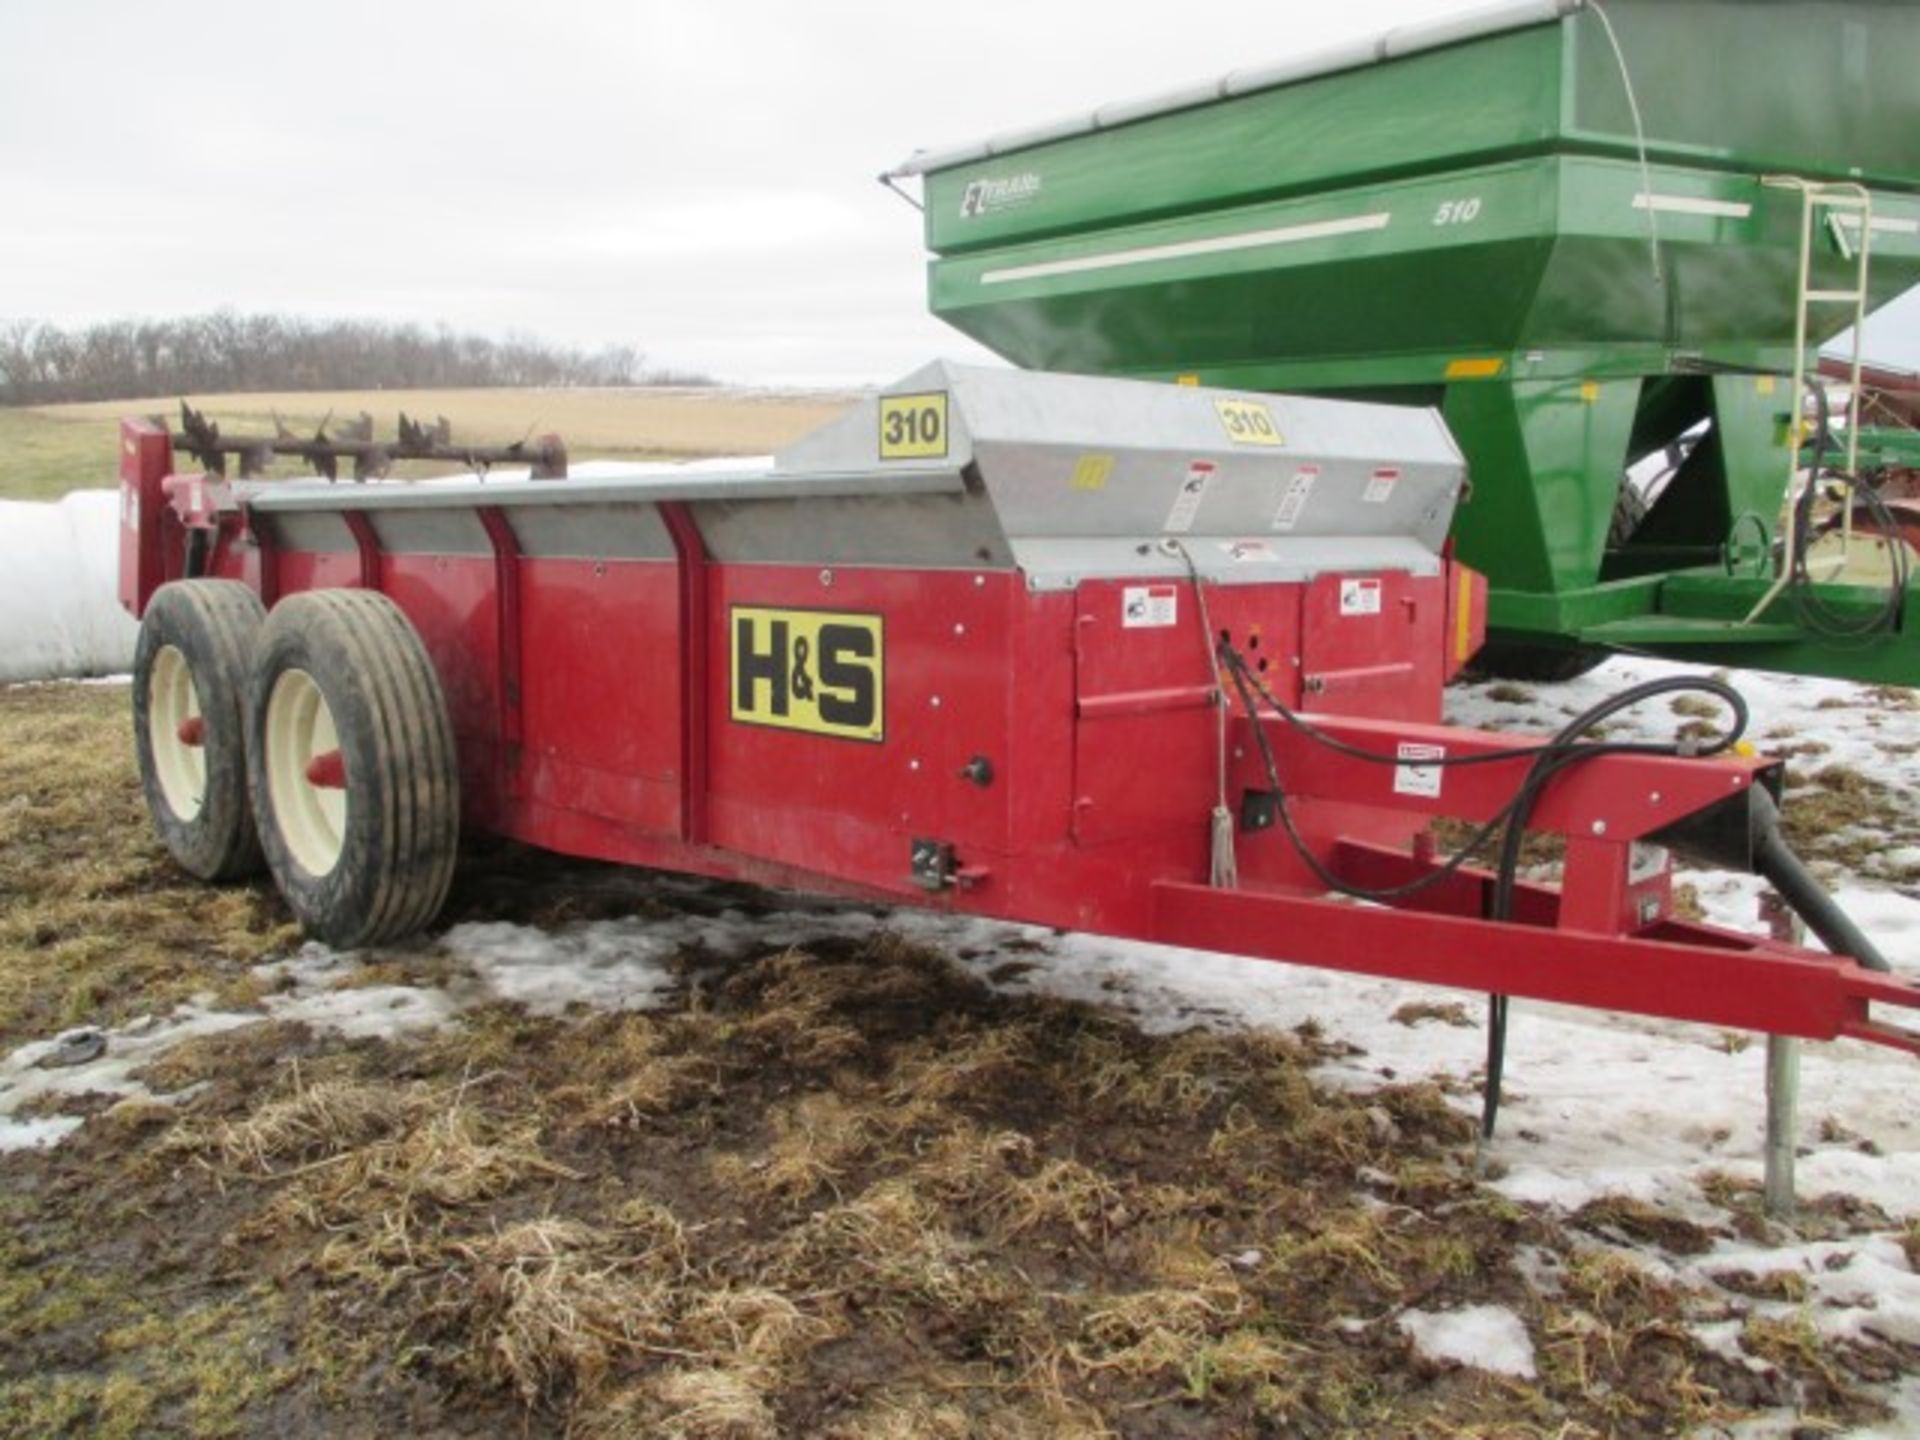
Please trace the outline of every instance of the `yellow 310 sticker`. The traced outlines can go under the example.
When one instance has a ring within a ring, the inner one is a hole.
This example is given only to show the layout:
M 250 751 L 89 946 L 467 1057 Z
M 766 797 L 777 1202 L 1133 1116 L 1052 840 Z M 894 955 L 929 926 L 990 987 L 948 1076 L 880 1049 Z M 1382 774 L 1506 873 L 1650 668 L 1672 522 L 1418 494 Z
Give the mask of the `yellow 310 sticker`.
M 879 455 L 882 460 L 901 459 L 944 458 L 948 453 L 948 396 L 944 391 L 910 395 L 882 396 L 879 401 Z
M 1267 406 L 1262 402 L 1240 399 L 1216 398 L 1214 402 L 1217 413 L 1228 436 L 1236 444 L 1270 446 L 1279 447 L 1285 443 Z
M 877 742 L 884 738 L 884 621 L 880 615 L 812 610 L 732 606 L 730 613 L 730 711 L 733 721 L 846 739 Z

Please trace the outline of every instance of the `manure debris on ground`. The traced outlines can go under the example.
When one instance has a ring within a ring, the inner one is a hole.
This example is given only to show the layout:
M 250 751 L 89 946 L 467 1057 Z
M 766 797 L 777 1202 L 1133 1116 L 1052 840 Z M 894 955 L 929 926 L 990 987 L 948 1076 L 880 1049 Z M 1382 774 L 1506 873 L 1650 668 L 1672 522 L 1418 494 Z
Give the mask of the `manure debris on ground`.
M 1827 1431 L 1880 1418 L 1872 1389 L 1915 1370 L 1911 1344 L 1799 1320 L 1850 1271 L 1792 1272 L 1725 1248 L 1776 1243 L 1746 1180 L 1708 1184 L 1713 1218 L 1678 1219 L 1629 1196 L 1602 1196 L 1571 1217 L 1511 1200 L 1475 1180 L 1467 1083 L 1331 1088 L 1314 1077 L 1354 1048 L 1319 1031 L 1152 1033 L 1112 1009 L 995 989 L 973 971 L 1017 980 L 1033 964 L 1032 940 L 980 941 L 968 964 L 885 928 L 782 920 L 779 941 L 723 954 L 690 943 L 663 972 L 659 1009 L 608 1013 L 475 1000 L 434 1027 L 347 1034 L 266 1014 L 273 987 L 300 969 L 292 934 L 270 893 L 197 891 L 167 877 L 124 773 L 124 693 L 0 706 L 7 734 L 79 749 L 65 779 L 0 753 L 22 796 L 6 812 L 0 1028 L 13 1043 L 75 1024 L 115 1025 L 207 991 L 260 1017 L 143 1059 L 136 1098 L 62 1097 L 92 1119 L 56 1148 L 0 1156 L 0 1434 L 91 1435 L 386 1433 L 728 1437 L 1681 1435 L 1782 1408 Z M 448 923 L 541 925 L 675 919 L 771 903 L 741 890 L 701 899 L 612 870 L 482 850 L 461 880 Z M 1840 1201 L 1809 1207 L 1786 1242 L 1856 1249 L 1883 1267 L 1920 1255 L 1920 1231 Z M 431 945 L 328 968 L 325 983 L 395 988 L 453 963 Z M 1479 1023 L 1450 1003 L 1404 1010 L 1396 1035 Z

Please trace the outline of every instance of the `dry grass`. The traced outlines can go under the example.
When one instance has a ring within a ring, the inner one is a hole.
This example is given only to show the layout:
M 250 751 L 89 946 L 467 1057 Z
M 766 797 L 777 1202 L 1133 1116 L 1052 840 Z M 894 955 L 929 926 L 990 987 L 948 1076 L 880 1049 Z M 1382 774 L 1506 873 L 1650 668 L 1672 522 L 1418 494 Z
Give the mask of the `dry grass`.
M 1902 792 L 1848 764 L 1831 764 L 1817 770 L 1791 773 L 1793 785 L 1782 808 L 1783 829 L 1790 843 L 1806 858 L 1840 864 L 1855 870 L 1868 869 L 1887 851 L 1920 839 L 1920 819 Z
M 1123 1217 L 1120 1192 L 1110 1179 L 1072 1158 L 1050 1160 L 1033 1175 L 1012 1177 L 993 1199 L 989 1211 L 1001 1236 L 1015 1237 L 1041 1227 L 1064 1228 L 1081 1241 L 1093 1244 L 1104 1238 Z
M 722 1155 L 715 1162 L 717 1179 L 757 1204 L 798 1205 L 826 1190 L 839 1197 L 841 1185 L 857 1162 L 869 1155 L 886 1128 L 882 1118 L 829 1092 L 806 1096 L 775 1111 L 771 1117 L 773 1136 L 764 1152 L 756 1156 Z
M 839 1437 L 1670 1435 L 1726 1422 L 1751 1405 L 1801 1403 L 1824 1423 L 1870 1418 L 1860 1379 L 1911 1361 L 1829 1345 L 1791 1325 L 1750 1329 L 1764 1375 L 1703 1350 L 1687 1327 L 1792 1295 L 1784 1286 L 1675 1288 L 1612 1246 L 1695 1247 L 1698 1235 L 1631 1201 L 1602 1200 L 1569 1226 L 1479 1188 L 1466 1161 L 1472 1121 L 1434 1084 L 1322 1092 L 1311 1067 L 1337 1050 L 1309 1029 L 1296 1036 L 1146 1035 L 1109 1011 L 995 994 L 942 955 L 893 937 L 835 939 L 828 929 L 804 946 L 726 961 L 690 954 L 677 1007 L 650 1014 L 535 1017 L 506 1006 L 479 1007 L 442 1033 L 354 1043 L 267 1021 L 175 1051 L 146 1069 L 179 1103 L 92 1121 L 61 1149 L 0 1160 L 0 1434 L 458 1433 L 542 1436 Z M 86 805 L 59 776 L 28 798 L 49 868 L 10 853 L 0 923 L 62 903 L 81 915 L 72 856 L 148 867 L 146 887 L 100 907 L 119 947 L 158 947 L 87 1012 L 158 1008 L 216 976 L 239 994 L 247 969 L 197 930 L 155 943 L 181 899 L 103 785 Z M 1506 1304 L 1524 1319 L 1542 1363 L 1537 1385 L 1432 1368 L 1393 1326 L 1402 1308 Z M 465 880 L 454 915 L 540 919 L 557 885 L 522 886 L 525 858 Z M 559 878 L 573 914 L 673 910 L 671 890 L 638 900 L 585 870 Z M 28 943 L 8 953 L 29 1004 L 13 1024 L 45 1027 L 38 993 L 62 974 Z M 53 732 L 91 715 L 95 692 L 67 691 L 25 707 Z M 1884 1217 L 1826 1209 L 1800 1222 L 1830 1235 L 1887 1228 Z M 1514 1263 L 1522 1246 L 1558 1260 L 1559 1287 L 1533 1291 Z M 1738 1183 L 1714 1184 L 1739 1229 L 1758 1202 Z
M 718 1077 L 712 1060 L 696 1052 L 670 1051 L 671 1038 L 666 1029 L 644 1015 L 621 1016 L 611 1034 L 594 1047 L 576 1082 L 562 1087 L 552 1095 L 549 1110 L 558 1122 L 621 1130 L 636 1130 L 667 1127 L 675 1116 L 702 1100 L 715 1097 Z
M 309 1172 L 289 1194 L 307 1216 L 348 1220 L 364 1214 L 368 1196 L 386 1197 L 401 1212 L 427 1202 L 445 1207 L 463 1206 L 501 1194 L 530 1177 L 578 1178 L 577 1173 L 551 1160 L 539 1146 L 536 1129 L 530 1125 L 499 1126 L 472 1106 L 457 1101 L 433 1113 L 403 1133 L 356 1150 L 341 1152 L 341 1164 Z
M 520 1222 L 488 1235 L 449 1243 L 445 1251 L 463 1265 L 447 1277 L 447 1286 L 484 1347 L 491 1370 L 530 1403 L 552 1394 L 596 1389 L 618 1355 L 638 1349 L 661 1328 L 671 1296 L 665 1267 L 634 1270 L 623 1264 L 611 1236 L 577 1221 L 550 1218 Z
M 774 1440 L 781 1432 L 756 1375 L 717 1367 L 688 1367 L 669 1370 L 642 1385 L 630 1387 L 582 1418 L 571 1433 L 579 1440 L 719 1440 Z
M 0 689 L 0 1049 L 74 1025 L 120 1022 L 209 991 L 219 1001 L 248 1004 L 259 994 L 247 966 L 290 946 L 298 935 L 269 884 L 216 888 L 194 883 L 172 866 L 150 831 L 133 766 L 129 699 L 124 686 L 26 686 Z
M 1468 1013 L 1462 1002 L 1439 1002 L 1417 1001 L 1403 1004 L 1395 1009 L 1390 1018 L 1396 1023 L 1412 1027 L 1428 1021 L 1437 1021 L 1456 1028 L 1472 1028 L 1478 1023 Z
M 1704 1254 L 1713 1247 L 1715 1236 L 1701 1225 L 1668 1214 L 1652 1204 L 1625 1195 L 1608 1195 L 1589 1202 L 1574 1215 L 1574 1223 L 1582 1228 L 1619 1241 L 1654 1245 L 1671 1253 L 1688 1256 Z
M 175 1135 L 171 1143 L 179 1148 L 196 1147 L 212 1150 L 229 1164 L 269 1175 L 283 1164 L 304 1162 L 362 1147 L 388 1136 L 421 1110 L 427 1097 L 421 1087 L 338 1079 L 324 1080 L 283 1099 L 270 1101 L 242 1121 L 221 1123 L 205 1140 L 189 1130 Z

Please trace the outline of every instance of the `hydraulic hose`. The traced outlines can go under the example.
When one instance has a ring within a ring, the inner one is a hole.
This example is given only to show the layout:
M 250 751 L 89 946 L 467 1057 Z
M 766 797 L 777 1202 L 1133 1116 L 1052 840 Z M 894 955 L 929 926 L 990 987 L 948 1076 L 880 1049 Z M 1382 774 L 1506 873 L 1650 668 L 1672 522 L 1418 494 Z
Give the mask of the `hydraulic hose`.
M 1329 889 L 1358 899 L 1387 903 L 1407 898 L 1452 876 L 1497 833 L 1502 837 L 1487 918 L 1498 921 L 1510 919 L 1526 825 L 1545 786 L 1562 771 L 1607 754 L 1709 755 L 1729 751 L 1744 734 L 1750 719 L 1744 697 L 1724 682 L 1712 677 L 1676 676 L 1642 682 L 1606 698 L 1576 716 L 1542 745 L 1489 752 L 1469 757 L 1444 757 L 1422 763 L 1443 767 L 1522 762 L 1526 767 L 1507 806 L 1475 831 L 1466 845 L 1435 869 L 1405 884 L 1380 890 L 1357 886 L 1338 877 L 1312 852 L 1293 819 L 1269 739 L 1257 720 L 1256 695 L 1288 724 L 1321 746 L 1379 765 L 1399 765 L 1401 758 L 1350 744 L 1323 731 L 1279 699 L 1235 647 L 1223 640 L 1217 651 L 1250 721 L 1283 832 L 1304 864 Z M 1726 706 L 1732 717 L 1726 732 L 1709 744 L 1590 741 L 1581 738 L 1610 717 L 1657 697 L 1680 692 L 1708 694 Z M 1489 1024 L 1481 1137 L 1490 1140 L 1496 1125 L 1502 1091 L 1509 1005 L 1508 996 L 1489 995 Z
M 1787 844 L 1782 832 L 1779 810 L 1764 787 L 1754 787 L 1751 800 L 1751 833 L 1753 870 L 1769 882 L 1790 907 L 1833 954 L 1851 957 L 1865 969 L 1885 973 L 1893 968 L 1877 948 L 1842 909 Z
M 1833 642 L 1871 642 L 1898 629 L 1903 615 L 1910 570 L 1908 553 L 1898 527 L 1879 492 L 1855 475 L 1827 466 L 1827 455 L 1838 448 L 1832 429 L 1831 410 L 1824 387 L 1810 379 L 1817 417 L 1809 479 L 1795 502 L 1795 552 L 1786 558 L 1796 614 L 1804 626 Z M 1888 541 L 1889 572 L 1885 603 L 1862 619 L 1840 615 L 1821 601 L 1807 563 L 1813 540 L 1813 505 L 1823 475 L 1839 482 L 1851 493 L 1849 503 L 1858 503 L 1869 513 Z
M 1359 899 L 1385 903 L 1403 900 L 1452 876 L 1497 833 L 1500 843 L 1487 919 L 1510 920 L 1527 823 L 1545 787 L 1562 771 L 1607 754 L 1714 755 L 1731 750 L 1746 730 L 1750 716 L 1743 696 L 1720 679 L 1698 676 L 1665 677 L 1628 687 L 1586 709 L 1541 745 L 1423 761 L 1441 767 L 1524 762 L 1512 799 L 1445 862 L 1413 881 L 1374 890 L 1340 879 L 1309 847 L 1292 817 L 1270 740 L 1257 717 L 1261 702 L 1309 740 L 1351 757 L 1382 765 L 1403 764 L 1399 756 L 1370 751 L 1326 732 L 1282 702 L 1234 646 L 1223 640 L 1217 654 L 1248 718 L 1283 832 L 1306 867 L 1329 889 Z M 1890 964 L 1787 845 L 1773 797 L 1762 785 L 1750 788 L 1749 832 L 1751 869 L 1766 879 L 1832 953 L 1851 957 L 1868 970 L 1887 972 Z M 1707 744 L 1589 741 L 1581 738 L 1612 716 L 1656 697 L 1687 691 L 1709 695 L 1726 706 L 1732 718 L 1726 733 Z M 1509 1008 L 1508 996 L 1489 995 L 1489 1021 L 1481 1131 L 1483 1142 L 1494 1134 L 1502 1094 Z

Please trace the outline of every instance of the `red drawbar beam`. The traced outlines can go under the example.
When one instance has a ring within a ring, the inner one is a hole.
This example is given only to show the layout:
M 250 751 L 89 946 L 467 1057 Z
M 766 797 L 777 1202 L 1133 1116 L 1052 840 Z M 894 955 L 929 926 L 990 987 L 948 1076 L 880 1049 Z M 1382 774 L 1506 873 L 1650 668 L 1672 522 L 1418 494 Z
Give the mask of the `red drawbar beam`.
M 1675 922 L 1636 936 L 1608 936 L 1353 904 L 1331 903 L 1324 897 L 1264 890 L 1224 890 L 1188 883 L 1162 882 L 1154 885 L 1153 940 L 1163 943 L 1377 976 L 1820 1040 L 1847 1037 L 1872 1041 L 1920 1056 L 1920 1032 L 1873 1020 L 1868 1007 L 1874 1002 L 1920 1008 L 1920 983 L 1864 970 L 1852 960 Z

